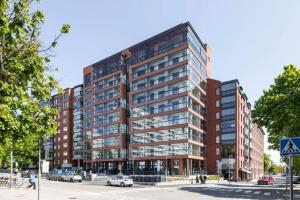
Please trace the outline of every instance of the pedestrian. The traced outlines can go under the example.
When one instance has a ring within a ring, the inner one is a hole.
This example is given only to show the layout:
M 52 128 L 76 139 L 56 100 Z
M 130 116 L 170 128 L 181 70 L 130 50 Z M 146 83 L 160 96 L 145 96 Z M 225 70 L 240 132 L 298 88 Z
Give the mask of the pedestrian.
M 203 183 L 203 178 L 201 174 L 200 176 L 200 181 L 202 185 Z
M 35 175 L 34 174 L 30 174 L 29 177 L 29 181 L 30 185 L 27 187 L 29 188 L 33 186 L 34 191 L 36 188 L 36 182 Z
M 197 174 L 196 177 L 196 183 L 199 184 L 199 178 Z
M 206 181 L 207 178 L 204 174 L 204 183 L 205 185 Z

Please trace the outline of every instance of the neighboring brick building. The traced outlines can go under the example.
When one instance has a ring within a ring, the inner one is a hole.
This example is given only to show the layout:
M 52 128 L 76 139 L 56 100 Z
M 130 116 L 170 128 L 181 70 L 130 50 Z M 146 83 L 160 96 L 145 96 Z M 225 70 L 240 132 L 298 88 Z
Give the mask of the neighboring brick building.
M 209 126 L 208 131 L 208 173 L 217 175 L 218 171 L 217 163 L 221 162 L 223 167 L 219 169 L 219 172 L 223 173 L 225 178 L 228 178 L 229 172 L 234 180 L 243 180 L 252 178 L 253 168 L 251 164 L 253 153 L 253 143 L 263 147 L 263 140 L 259 137 L 252 137 L 253 133 L 251 132 L 251 128 L 253 125 L 251 121 L 251 105 L 248 101 L 247 97 L 239 83 L 238 80 L 234 80 L 223 82 L 211 79 L 208 79 L 208 122 Z M 255 159 L 262 162 L 264 156 L 256 155 Z M 262 133 L 256 133 L 262 135 Z
M 262 176 L 264 175 L 264 164 L 263 160 L 264 152 L 264 142 L 263 144 L 265 134 L 262 128 L 258 128 L 256 124 L 253 123 L 251 127 L 252 143 L 250 143 L 250 146 L 252 150 L 250 153 L 251 160 L 250 165 L 251 163 L 252 179 L 257 179 Z
M 58 109 L 59 113 L 55 118 L 58 123 L 58 129 L 57 133 L 54 137 L 53 142 L 54 140 L 54 155 L 53 153 L 54 161 L 54 167 L 68 167 L 73 165 L 73 108 L 73 92 L 71 88 L 65 89 L 63 94 L 54 95 L 50 101 L 50 105 Z

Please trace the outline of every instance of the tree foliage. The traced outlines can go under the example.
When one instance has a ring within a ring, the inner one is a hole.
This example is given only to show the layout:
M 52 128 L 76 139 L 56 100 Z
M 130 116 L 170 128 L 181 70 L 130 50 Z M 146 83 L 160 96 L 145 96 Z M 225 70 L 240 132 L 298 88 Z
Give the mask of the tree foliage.
M 271 162 L 270 155 L 269 155 L 265 153 L 264 154 L 264 171 L 268 171 L 268 169 L 270 165 Z
M 16 160 L 27 164 L 34 162 L 37 158 L 38 143 L 40 136 L 55 134 L 57 126 L 53 118 L 57 114 L 57 110 L 49 106 L 48 103 L 53 91 L 61 91 L 57 82 L 51 74 L 49 65 L 50 57 L 47 52 L 55 46 L 61 34 L 69 32 L 71 26 L 65 25 L 61 28 L 61 32 L 48 47 L 44 47 L 39 39 L 41 31 L 41 27 L 44 22 L 44 16 L 42 12 L 38 10 L 32 11 L 31 6 L 34 1 L 30 0 L 1 0 L 0 3 L 0 163 L 8 162 L 9 152 L 12 148 Z
M 270 149 L 279 150 L 280 146 L 279 145 L 280 139 L 287 137 L 300 137 L 300 69 L 293 65 L 289 65 L 284 67 L 283 73 L 276 77 L 274 83 L 270 87 L 270 88 L 264 91 L 262 96 L 256 101 L 252 114 L 254 121 L 261 127 L 265 127 L 268 132 L 268 141 L 270 144 Z M 298 166 L 299 159 L 295 159 L 295 165 Z

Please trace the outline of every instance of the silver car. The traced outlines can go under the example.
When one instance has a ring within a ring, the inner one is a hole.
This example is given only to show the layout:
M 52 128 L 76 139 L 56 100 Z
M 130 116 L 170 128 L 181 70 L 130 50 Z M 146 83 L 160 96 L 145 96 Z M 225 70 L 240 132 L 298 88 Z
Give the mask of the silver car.
M 117 175 L 119 176 L 115 176 L 108 180 L 107 183 L 108 186 L 114 185 L 123 187 L 128 186 L 130 187 L 133 186 L 133 180 L 127 176 Z
M 75 181 L 79 182 L 82 182 L 82 178 L 81 175 L 80 175 L 73 173 L 65 173 L 61 176 L 60 180 L 62 181 L 77 182 Z

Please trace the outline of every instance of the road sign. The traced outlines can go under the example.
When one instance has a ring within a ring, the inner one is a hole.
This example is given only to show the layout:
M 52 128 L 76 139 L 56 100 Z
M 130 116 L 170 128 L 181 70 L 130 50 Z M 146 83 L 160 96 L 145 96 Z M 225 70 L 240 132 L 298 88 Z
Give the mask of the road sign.
M 280 152 L 281 156 L 290 155 L 300 155 L 300 137 L 296 137 L 294 138 L 289 138 L 281 139 L 280 142 Z

